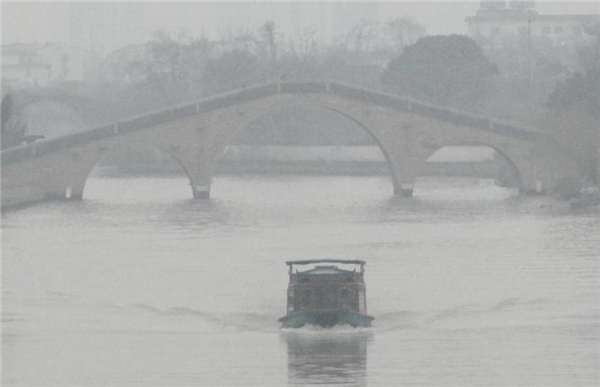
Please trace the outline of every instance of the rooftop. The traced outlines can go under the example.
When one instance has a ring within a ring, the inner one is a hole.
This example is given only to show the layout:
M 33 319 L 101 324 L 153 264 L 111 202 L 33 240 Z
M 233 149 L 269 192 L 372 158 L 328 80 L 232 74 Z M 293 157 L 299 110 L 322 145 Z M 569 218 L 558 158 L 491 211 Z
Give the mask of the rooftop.
M 1 46 L 2 54 L 8 54 L 35 53 L 41 50 L 51 47 L 68 47 L 74 49 L 85 51 L 89 51 L 87 49 L 75 46 L 54 42 L 44 42 L 40 43 L 15 43 L 5 44 Z
M 579 21 L 585 23 L 592 23 L 600 21 L 600 15 L 580 14 L 563 14 L 541 15 L 534 11 L 528 12 L 523 10 L 507 9 L 500 10 L 479 10 L 475 16 L 470 16 L 466 18 L 466 22 L 481 21 L 527 21 L 531 17 L 531 21 Z

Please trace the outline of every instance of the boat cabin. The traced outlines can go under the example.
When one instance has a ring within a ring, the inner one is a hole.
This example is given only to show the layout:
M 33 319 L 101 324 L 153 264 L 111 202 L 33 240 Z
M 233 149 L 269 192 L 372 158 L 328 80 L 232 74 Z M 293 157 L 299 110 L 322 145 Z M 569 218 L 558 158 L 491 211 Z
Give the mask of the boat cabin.
M 364 279 L 364 261 L 358 260 L 321 259 L 315 260 L 289 261 L 285 263 L 289 266 L 289 278 L 287 308 L 288 315 L 301 312 L 320 310 L 347 310 L 363 315 L 367 313 L 365 284 Z M 312 266 L 306 270 L 299 271 L 297 266 Z M 342 264 L 346 268 L 341 268 L 337 266 Z

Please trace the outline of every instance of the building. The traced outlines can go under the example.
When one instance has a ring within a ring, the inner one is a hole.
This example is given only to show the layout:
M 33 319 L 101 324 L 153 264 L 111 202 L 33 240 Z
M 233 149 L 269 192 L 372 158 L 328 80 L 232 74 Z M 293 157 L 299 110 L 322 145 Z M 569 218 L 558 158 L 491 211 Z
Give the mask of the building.
M 598 44 L 598 37 L 591 32 L 599 29 L 600 15 L 572 15 L 568 14 L 544 15 L 536 13 L 534 1 L 480 1 L 480 7 L 475 16 L 467 17 L 466 22 L 468 26 L 468 36 L 477 41 L 486 52 L 502 51 L 519 50 L 545 56 L 544 60 L 557 62 L 565 65 L 572 71 L 581 71 L 577 50 L 583 47 L 592 47 Z
M 600 22 L 600 15 L 540 15 L 535 10 L 535 3 L 531 1 L 480 1 L 480 7 L 475 16 L 467 17 L 466 21 L 468 26 L 468 36 L 476 40 L 481 41 L 489 45 L 496 45 L 513 44 L 520 41 L 530 39 L 540 41 L 544 41 L 553 45 L 563 45 L 572 43 L 589 37 L 585 31 L 590 26 Z
M 94 76 L 98 61 L 95 54 L 88 50 L 82 48 L 56 43 L 37 43 L 31 44 L 15 43 L 2 46 L 2 82 L 5 87 L 17 88 L 35 86 L 46 86 L 50 83 L 64 81 L 82 81 L 87 80 Z

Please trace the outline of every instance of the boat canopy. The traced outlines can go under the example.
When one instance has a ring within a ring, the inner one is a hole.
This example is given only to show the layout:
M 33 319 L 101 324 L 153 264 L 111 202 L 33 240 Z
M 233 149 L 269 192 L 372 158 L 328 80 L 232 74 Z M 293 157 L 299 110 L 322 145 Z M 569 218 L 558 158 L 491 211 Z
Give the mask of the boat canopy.
M 360 265 L 360 273 L 364 273 L 364 266 L 366 262 L 362 260 L 354 260 L 332 259 L 314 259 L 310 260 L 285 261 L 289 268 L 290 277 L 292 274 L 294 265 L 304 265 L 324 263 L 350 264 Z
M 331 259 L 314 259 L 312 260 L 302 260 L 290 261 L 286 261 L 286 264 L 290 266 L 295 265 L 303 265 L 321 263 L 329 263 L 350 264 L 366 265 L 366 262 L 362 260 L 353 260 Z

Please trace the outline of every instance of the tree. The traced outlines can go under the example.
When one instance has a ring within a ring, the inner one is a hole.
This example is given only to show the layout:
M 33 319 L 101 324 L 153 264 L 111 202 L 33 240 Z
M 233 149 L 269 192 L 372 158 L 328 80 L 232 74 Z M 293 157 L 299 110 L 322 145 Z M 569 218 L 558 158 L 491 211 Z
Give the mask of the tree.
M 579 109 L 583 110 L 596 119 L 600 119 L 600 70 L 591 70 L 584 75 L 580 74 L 576 74 L 558 85 L 548 98 L 548 105 L 551 109 L 558 110 L 568 110 Z
M 317 28 L 314 26 L 310 26 L 302 29 L 297 35 L 296 39 L 290 40 L 290 52 L 303 64 L 311 60 L 316 56 L 317 52 L 317 42 L 316 38 L 317 32 Z
M 459 35 L 421 37 L 414 45 L 407 47 L 405 51 L 391 61 L 382 75 L 381 81 L 385 90 L 394 94 L 405 95 L 418 99 L 468 110 L 477 110 L 492 90 L 490 78 L 498 73 L 496 66 L 488 60 L 476 42 L 465 36 Z
M 14 114 L 13 98 L 11 94 L 7 92 L 2 99 L 1 106 L 1 148 L 3 149 L 15 146 L 20 144 L 24 138 L 27 127 L 23 122 L 15 119 Z
M 588 35 L 594 37 L 595 42 L 586 53 L 579 53 L 585 58 L 582 58 L 583 62 L 588 62 L 583 65 L 587 65 L 587 69 L 595 70 L 600 72 L 600 21 L 596 20 L 595 22 L 583 23 L 583 31 Z M 585 59 L 587 55 L 587 61 Z
M 233 35 L 230 42 L 233 46 L 233 49 L 247 52 L 252 53 L 257 53 L 258 49 L 259 43 L 256 36 L 254 31 L 248 28 L 239 28 L 237 34 Z
M 112 71 L 110 81 L 119 90 L 123 101 L 122 106 L 126 112 L 132 109 L 136 112 L 155 109 L 182 101 L 200 97 L 202 93 L 201 83 L 202 73 L 211 53 L 211 45 L 205 37 L 192 37 L 185 31 L 174 33 L 166 31 L 155 31 L 151 40 L 142 46 L 129 46 L 110 55 L 108 65 Z
M 264 41 L 268 49 L 271 59 L 272 64 L 277 64 L 277 29 L 275 23 L 272 21 L 266 21 L 262 26 L 259 32 L 261 37 Z
M 373 58 L 377 53 L 367 53 L 347 50 L 343 45 L 335 47 L 330 47 L 323 51 L 318 63 L 316 71 L 321 79 L 329 80 L 364 88 L 375 90 L 379 89 L 379 85 L 382 69 L 379 63 L 373 63 Z
M 402 52 L 406 46 L 414 44 L 420 37 L 424 36 L 426 30 L 424 26 L 414 21 L 408 17 L 401 18 L 397 18 L 389 19 L 385 22 L 385 26 L 384 30 L 387 37 L 396 51 L 398 52 Z
M 289 39 L 288 43 L 289 49 L 282 57 L 278 65 L 279 70 L 281 74 L 281 78 L 285 80 L 303 80 L 314 79 L 317 75 L 318 71 L 317 67 L 320 52 L 317 45 L 317 28 L 314 26 L 301 29 L 294 37 Z
M 6 129 L 7 124 L 11 118 L 13 110 L 13 103 L 12 94 L 8 93 L 3 96 L 1 104 L 1 111 L 0 116 L 2 133 L 4 133 L 5 127 Z
M 369 52 L 371 49 L 379 34 L 379 30 L 377 22 L 371 21 L 363 20 L 352 28 L 347 35 L 346 40 L 346 47 L 351 50 L 358 52 Z
M 600 152 L 600 71 L 592 70 L 583 75 L 577 74 L 568 79 L 563 83 L 559 84 L 549 97 L 548 104 L 554 116 L 549 126 L 554 137 L 571 155 L 576 161 L 580 167 L 582 176 L 589 182 L 599 184 L 597 180 Z
M 262 81 L 258 75 L 258 61 L 256 57 L 249 52 L 235 48 L 233 51 L 226 52 L 219 57 L 208 61 L 203 76 L 203 87 L 207 94 L 213 94 L 253 85 Z

